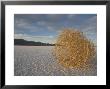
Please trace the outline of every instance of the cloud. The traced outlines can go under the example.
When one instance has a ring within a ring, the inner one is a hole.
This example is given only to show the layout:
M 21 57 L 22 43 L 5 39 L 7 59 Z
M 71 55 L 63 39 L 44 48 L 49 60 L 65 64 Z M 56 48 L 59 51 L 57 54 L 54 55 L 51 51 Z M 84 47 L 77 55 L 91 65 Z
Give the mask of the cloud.
M 97 40 L 97 16 L 94 16 L 90 18 L 84 23 L 82 25 L 80 28 L 80 30 L 84 32 L 85 36 L 87 36 L 87 38 L 94 42 L 96 46 Z
M 68 18 L 71 19 L 75 18 L 76 14 L 70 14 L 69 13 Z
M 60 14 L 48 14 L 45 16 L 49 19 L 51 20 L 49 21 L 55 21 L 62 18 L 64 16 Z
M 31 24 L 29 23 L 23 19 L 15 19 L 15 22 L 16 26 L 27 26 Z
M 83 29 L 83 31 L 91 33 L 96 33 L 97 31 L 97 16 L 94 16 L 90 18 L 81 26 L 81 29 Z
M 18 30 L 27 30 L 31 28 L 32 28 L 32 26 L 30 22 L 25 20 L 26 19 L 20 18 L 19 19 L 17 18 L 16 17 L 14 25 L 15 27 L 15 31 Z
M 59 14 L 43 14 L 39 15 L 41 14 L 36 14 L 32 15 L 28 14 L 24 15 L 26 14 L 16 14 L 15 17 L 15 33 L 23 33 L 23 31 L 26 35 L 26 33 L 29 34 L 29 33 L 31 34 L 38 33 L 42 31 L 42 33 L 43 33 L 47 34 L 52 32 L 53 34 L 57 34 L 58 31 L 63 27 L 67 27 L 69 23 L 67 20 L 68 20 L 68 16 L 70 18 L 71 16 L 71 18 L 75 16 L 76 15 Z
M 16 16 L 14 26 L 14 32 L 17 33 L 22 33 L 29 34 L 38 33 L 40 31 L 44 30 L 44 27 L 43 26 L 39 26 L 35 24 L 37 23 L 32 23 L 31 19 L 30 22 L 28 19 L 30 18 L 25 19 L 27 18 L 17 18 Z M 40 22 L 39 24 L 41 24 Z M 36 20 L 36 22 L 37 22 L 37 21 Z M 43 24 L 43 23 L 42 22 L 42 24 Z
M 47 25 L 45 21 L 39 21 L 38 20 L 37 25 L 43 26 Z

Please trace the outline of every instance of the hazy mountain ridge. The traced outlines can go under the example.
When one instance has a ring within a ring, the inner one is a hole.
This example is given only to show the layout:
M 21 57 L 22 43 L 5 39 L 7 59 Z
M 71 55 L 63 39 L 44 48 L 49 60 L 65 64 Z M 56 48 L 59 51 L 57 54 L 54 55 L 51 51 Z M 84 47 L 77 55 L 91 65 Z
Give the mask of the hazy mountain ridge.
M 29 41 L 22 39 L 14 39 L 14 45 L 19 45 L 32 46 L 54 46 L 56 44 L 43 43 L 41 42 Z

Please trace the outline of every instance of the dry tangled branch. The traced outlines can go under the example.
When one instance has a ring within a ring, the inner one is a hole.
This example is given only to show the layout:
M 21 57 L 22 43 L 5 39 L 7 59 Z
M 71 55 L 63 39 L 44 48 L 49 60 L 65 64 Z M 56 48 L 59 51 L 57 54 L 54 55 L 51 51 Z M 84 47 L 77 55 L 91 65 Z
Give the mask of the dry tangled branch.
M 56 42 L 55 48 L 54 49 L 54 53 L 60 64 L 64 66 L 64 67 L 71 68 L 76 67 L 74 68 L 79 68 L 87 66 L 87 62 L 94 56 L 95 52 L 94 44 L 85 37 L 84 36 L 82 32 L 76 31 L 73 29 L 67 29 L 63 30 L 59 36 Z

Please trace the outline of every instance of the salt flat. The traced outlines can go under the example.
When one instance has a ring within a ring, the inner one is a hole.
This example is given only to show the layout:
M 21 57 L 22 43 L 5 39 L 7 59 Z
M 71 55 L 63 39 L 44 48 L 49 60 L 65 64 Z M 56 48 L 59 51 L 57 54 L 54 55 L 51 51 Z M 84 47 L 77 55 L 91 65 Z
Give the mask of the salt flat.
M 97 69 L 96 56 L 94 60 L 90 62 L 91 66 L 90 68 L 85 70 L 71 69 L 67 69 L 62 66 L 58 63 L 56 59 L 53 55 L 52 52 L 52 48 L 55 46 L 14 46 L 14 75 L 17 76 L 96 76 L 97 74 Z

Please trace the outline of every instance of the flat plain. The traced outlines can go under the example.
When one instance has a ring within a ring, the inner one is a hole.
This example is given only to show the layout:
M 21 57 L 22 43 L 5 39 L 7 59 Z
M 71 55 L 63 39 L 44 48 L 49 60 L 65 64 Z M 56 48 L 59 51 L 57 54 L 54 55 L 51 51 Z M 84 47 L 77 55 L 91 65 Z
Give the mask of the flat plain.
M 54 46 L 14 46 L 14 75 L 17 76 L 96 76 L 97 74 L 97 57 L 96 57 L 91 61 L 88 63 L 92 66 L 90 68 L 81 70 L 73 68 L 71 69 L 64 68 L 64 67 L 60 65 L 55 57 L 52 53 L 52 50 Z

